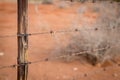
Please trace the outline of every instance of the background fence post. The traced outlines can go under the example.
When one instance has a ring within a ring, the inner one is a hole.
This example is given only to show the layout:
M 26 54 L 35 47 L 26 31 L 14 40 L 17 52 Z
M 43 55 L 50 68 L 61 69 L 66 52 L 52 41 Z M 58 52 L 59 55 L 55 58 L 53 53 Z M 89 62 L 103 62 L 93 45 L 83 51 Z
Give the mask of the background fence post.
M 17 0 L 18 12 L 18 31 L 17 29 L 18 33 L 18 55 L 17 62 L 19 66 L 18 65 L 17 71 L 18 69 L 17 74 L 17 80 L 27 80 L 28 69 L 28 65 L 27 62 L 29 61 L 27 61 L 28 43 L 27 26 L 28 28 L 28 0 Z

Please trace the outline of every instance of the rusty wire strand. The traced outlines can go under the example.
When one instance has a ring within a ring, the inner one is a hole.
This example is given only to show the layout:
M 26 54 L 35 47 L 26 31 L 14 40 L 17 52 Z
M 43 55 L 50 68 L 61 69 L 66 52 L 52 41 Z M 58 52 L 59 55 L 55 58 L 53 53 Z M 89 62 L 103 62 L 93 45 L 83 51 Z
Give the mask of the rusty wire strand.
M 18 66 L 29 64 L 40 63 L 41 62 L 45 62 L 58 59 L 63 58 L 65 58 L 71 56 L 76 56 L 81 55 L 87 53 L 95 52 L 103 50 L 112 48 L 117 47 L 120 45 L 115 45 L 113 46 L 108 46 L 104 48 L 99 48 L 91 50 L 84 51 L 78 52 L 70 52 L 73 54 L 69 55 L 70 54 L 66 55 L 63 55 L 54 57 L 50 57 L 43 59 L 41 59 L 34 61 L 29 62 L 29 61 L 25 63 L 20 64 L 16 64 L 5 66 L 0 66 L 0 69 L 9 68 L 14 68 Z
M 110 46 L 112 47 L 108 46 L 104 48 L 101 48 L 90 50 L 78 52 L 70 52 L 73 54 L 69 55 L 70 54 L 66 55 L 63 55 L 55 57 L 47 58 L 35 61 L 31 62 L 32 63 L 37 63 L 45 61 L 48 61 L 56 59 L 65 58 L 71 56 L 76 56 L 81 55 L 87 53 L 95 52 L 103 50 L 112 48 L 117 47 L 120 45 L 116 45 L 114 46 Z
M 18 37 L 23 36 L 27 36 L 40 35 L 47 34 L 51 34 L 64 33 L 74 32 L 78 32 L 86 30 L 93 30 L 97 31 L 98 30 L 102 30 L 99 28 L 85 29 L 83 30 L 79 29 L 75 28 L 77 29 L 65 30 L 57 30 L 59 31 L 55 30 L 52 30 L 43 32 L 31 33 L 26 34 L 22 33 L 24 34 L 20 34 L 6 35 L 0 35 L 0 38 L 5 38 L 16 37 L 20 36 Z
M 62 33 L 73 32 L 78 31 L 80 31 L 76 29 L 74 30 L 67 30 L 55 31 L 51 30 L 46 32 L 41 32 L 33 33 L 23 34 L 11 35 L 4 35 L 0 36 L 0 38 L 5 38 L 16 37 L 20 36 L 18 37 L 23 36 L 29 36 L 36 35 L 49 34 Z

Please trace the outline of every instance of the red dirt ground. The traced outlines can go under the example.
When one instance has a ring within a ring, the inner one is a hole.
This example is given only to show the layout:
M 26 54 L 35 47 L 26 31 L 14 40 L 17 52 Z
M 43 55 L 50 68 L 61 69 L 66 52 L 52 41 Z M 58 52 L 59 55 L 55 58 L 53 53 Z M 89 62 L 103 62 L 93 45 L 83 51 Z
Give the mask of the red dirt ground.
M 119 66 L 112 63 L 112 62 L 103 64 L 102 67 L 98 66 L 93 66 L 83 61 L 77 61 L 69 62 L 69 63 L 59 60 L 53 60 L 51 61 L 38 63 L 29 65 L 29 71 L 28 80 L 120 80 L 120 68 Z M 86 3 L 87 8 L 88 8 L 82 16 L 80 20 L 78 17 L 78 11 L 77 13 L 78 8 L 82 6 L 82 4 L 73 4 L 71 7 L 69 6 L 65 8 L 59 8 L 58 6 L 54 5 L 39 5 L 38 10 L 35 9 L 35 5 L 31 4 L 29 6 L 29 32 L 31 33 L 38 32 L 42 32 L 51 30 L 63 30 L 71 28 L 76 23 L 80 26 L 84 25 L 85 22 L 89 25 L 94 24 L 94 22 L 99 16 L 99 14 L 97 13 L 92 12 L 89 8 L 90 5 L 94 5 L 91 3 Z M 31 36 L 29 42 L 29 61 L 33 61 L 41 59 L 43 59 L 46 57 L 50 57 L 51 55 L 50 53 L 57 47 L 59 47 L 59 45 L 65 45 L 67 44 L 69 40 L 69 36 L 67 36 L 68 32 L 67 34 L 61 34 L 63 33 L 54 35 L 47 34 L 43 35 Z M 17 8 L 16 3 L 0 3 L 0 35 L 15 34 L 17 33 Z M 17 39 L 15 38 L 0 38 L 0 53 L 4 53 L 4 55 L 0 56 L 0 66 L 5 65 L 14 64 L 16 63 L 17 55 Z M 0 69 L 0 80 L 16 80 L 16 68 L 6 68 L 4 69 Z

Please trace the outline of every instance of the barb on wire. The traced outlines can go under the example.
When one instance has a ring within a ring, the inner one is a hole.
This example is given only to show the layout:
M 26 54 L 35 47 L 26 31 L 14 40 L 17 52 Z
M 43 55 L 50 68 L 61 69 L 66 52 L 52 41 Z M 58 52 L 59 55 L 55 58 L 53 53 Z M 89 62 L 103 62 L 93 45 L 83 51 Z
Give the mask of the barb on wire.
M 14 68 L 18 65 L 14 64 L 12 65 L 4 66 L 0 66 L 0 69 L 9 68 Z
M 16 64 L 5 66 L 0 66 L 0 69 L 9 68 L 16 68 L 17 66 L 21 66 L 33 63 L 31 62 L 24 62 L 26 63 Z

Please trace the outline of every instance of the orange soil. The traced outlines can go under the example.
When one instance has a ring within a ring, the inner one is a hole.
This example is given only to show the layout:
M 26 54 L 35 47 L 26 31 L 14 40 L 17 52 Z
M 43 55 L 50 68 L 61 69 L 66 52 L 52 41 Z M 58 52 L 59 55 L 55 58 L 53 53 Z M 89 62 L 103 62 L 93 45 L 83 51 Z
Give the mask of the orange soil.
M 64 62 L 60 60 L 52 60 L 54 61 L 43 62 L 29 65 L 29 71 L 28 80 L 120 80 L 120 67 L 118 66 L 112 66 L 112 63 L 107 65 L 106 67 L 106 71 L 103 71 L 103 67 L 96 66 L 92 66 L 88 64 L 83 61 L 75 61 L 68 63 Z M 87 8 L 88 8 L 82 16 L 80 20 L 78 10 L 82 5 L 83 4 L 73 4 L 72 7 L 62 8 L 62 9 L 57 6 L 53 5 L 39 5 L 38 10 L 39 11 L 35 10 L 35 5 L 31 4 L 29 6 L 29 32 L 31 33 L 38 32 L 42 32 L 52 30 L 64 30 L 71 28 L 72 25 L 73 27 L 75 23 L 80 26 L 84 25 L 84 23 L 87 23 L 88 25 L 92 25 L 99 16 L 99 14 L 92 12 L 89 8 L 89 6 L 93 4 L 91 3 L 86 3 L 86 6 L 89 5 Z M 69 40 L 69 36 L 66 35 L 68 34 L 58 34 L 54 35 L 47 34 L 43 35 L 33 36 L 29 37 L 29 61 L 33 61 L 45 58 L 46 57 L 50 57 L 51 55 L 52 50 L 53 50 L 60 45 L 65 45 L 67 44 Z M 17 7 L 15 3 L 0 3 L 0 35 L 15 34 L 17 33 L 17 17 L 16 13 L 17 11 Z M 0 56 L 0 65 L 5 65 L 14 64 L 16 63 L 17 55 L 17 39 L 15 38 L 0 38 L 0 52 L 2 52 L 5 54 L 2 56 Z M 12 68 L 8 68 L 4 69 L 0 69 L 0 80 L 16 80 L 16 69 Z

